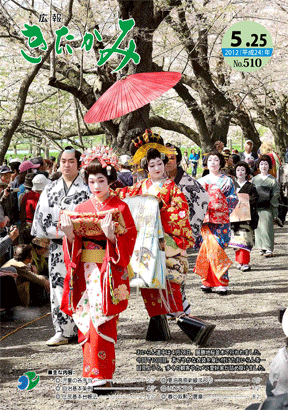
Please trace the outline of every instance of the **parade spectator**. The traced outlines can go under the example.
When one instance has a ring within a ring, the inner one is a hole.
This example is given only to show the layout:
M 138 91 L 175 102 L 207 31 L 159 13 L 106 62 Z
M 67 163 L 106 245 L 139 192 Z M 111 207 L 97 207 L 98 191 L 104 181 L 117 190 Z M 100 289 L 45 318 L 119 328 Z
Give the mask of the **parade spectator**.
M 2 165 L 1 167 L 0 165 L 0 180 L 4 183 L 9 184 L 11 180 L 11 177 L 12 173 L 10 168 L 6 165 Z
M 32 241 L 32 266 L 35 266 L 36 269 L 38 274 L 45 275 L 43 276 L 49 277 L 48 264 L 48 260 L 50 241 L 49 239 L 41 238 L 34 238 Z
M 247 163 L 242 160 L 235 165 L 235 175 L 236 177 L 234 182 L 237 193 L 244 193 L 249 195 L 250 213 L 251 219 L 231 223 L 232 234 L 229 246 L 235 248 L 235 259 L 237 263 L 237 268 L 244 272 L 251 270 L 250 264 L 250 253 L 253 247 L 253 232 L 257 227 L 259 217 L 257 211 L 256 207 L 259 197 L 256 189 L 254 185 L 248 181 L 250 174 L 250 169 Z
M 217 150 L 218 152 L 222 153 L 223 149 L 225 145 L 224 144 L 221 140 L 217 140 L 213 145 L 213 150 Z
M 12 267 L 0 267 L 0 306 L 1 322 L 6 321 L 10 321 L 14 320 L 14 307 L 21 305 L 20 297 L 17 290 L 16 281 L 17 276 L 18 276 L 16 268 Z
M 196 153 L 194 149 L 192 149 L 189 157 L 189 161 L 191 165 L 192 171 L 192 176 L 195 177 L 196 177 L 197 173 L 197 169 L 198 163 L 200 156 L 200 152 Z
M 24 185 L 30 183 L 29 184 L 29 188 L 26 193 L 24 193 L 20 206 L 21 233 L 24 243 L 31 243 L 32 238 L 31 233 L 31 229 L 33 221 L 34 215 L 38 201 L 40 197 L 41 193 L 44 189 L 50 182 L 43 174 L 26 174 Z M 30 178 L 26 181 L 29 176 Z M 27 189 L 28 185 L 26 185 Z
M 133 178 L 131 170 L 131 157 L 128 155 L 120 155 L 118 163 L 119 167 L 119 171 L 117 173 L 117 180 L 121 182 L 123 185 L 123 187 L 128 186 L 132 186 L 133 184 Z
M 222 152 L 223 156 L 225 154 L 229 154 L 230 156 L 231 152 L 231 151 L 229 147 L 224 147 Z
M 16 268 L 18 276 L 17 275 L 16 282 L 17 289 L 22 305 L 28 308 L 30 301 L 30 282 L 33 282 L 45 288 L 48 293 L 50 288 L 48 279 L 43 276 L 36 273 L 31 269 L 32 255 L 32 245 L 22 245 L 24 244 L 15 246 L 14 258 L 5 263 L 3 267 L 12 267 Z
M 14 226 L 11 227 L 8 234 L 8 231 L 3 229 L 9 222 L 9 218 L 4 216 L 3 218 L 0 211 L 0 225 L 2 230 L 0 236 L 0 266 L 2 266 L 9 258 L 10 253 L 12 256 L 13 246 L 13 241 L 18 237 L 19 233 L 18 229 Z
M 20 163 L 21 165 L 21 160 L 18 158 L 11 160 L 10 164 L 11 174 L 11 187 L 14 188 L 18 188 L 19 171 Z
M 35 213 L 31 233 L 32 235 L 38 238 L 46 238 L 51 239 L 49 258 L 49 278 L 51 285 L 51 308 L 53 324 L 55 329 L 55 335 L 47 341 L 47 345 L 51 346 L 55 346 L 68 343 L 70 338 L 77 336 L 77 329 L 72 318 L 61 311 L 60 308 L 63 292 L 63 285 L 66 274 L 62 245 L 64 234 L 62 231 L 57 229 L 61 210 L 66 209 L 73 211 L 78 204 L 90 198 L 89 187 L 84 183 L 82 178 L 79 173 L 81 153 L 69 145 L 63 150 L 59 156 L 60 168 L 62 175 L 59 179 L 46 186 L 39 199 Z
M 19 211 L 18 207 L 17 194 L 13 190 L 10 185 L 11 177 L 11 171 L 9 167 L 4 165 L 0 167 L 0 180 L 3 184 L 7 184 L 7 187 L 1 192 L 0 197 L 0 203 L 3 209 L 5 215 L 9 217 L 9 222 L 14 225 L 18 222 L 19 218 Z
M 15 268 L 11 267 L 8 268 L 0 267 L 0 302 L 1 321 L 6 320 L 13 320 L 14 314 L 13 308 L 21 304 L 16 285 L 15 280 L 17 276 L 17 272 Z M 13 242 L 18 238 L 19 232 L 17 228 L 13 227 L 10 231 L 6 236 L 0 238 L 0 266 L 3 264 L 2 261 L 3 257 L 13 245 Z M 0 216 L 0 224 L 1 222 L 1 214 Z
M 5 213 L 0 201 L 0 235 L 2 238 L 4 230 L 4 229 L 8 222 L 10 221 L 8 216 L 6 215 L 5 214 Z M 9 186 L 1 181 L 0 182 L 0 199 L 2 194 L 4 190 L 5 189 Z
M 22 200 L 25 194 L 31 191 L 33 184 L 32 186 L 32 181 L 36 174 L 31 172 L 26 174 L 24 182 L 21 187 L 21 190 L 23 190 L 23 192 L 19 193 L 18 198 L 18 204 L 20 210 L 21 206 Z M 24 187 L 24 191 L 23 189 Z
M 223 149 L 223 154 L 222 154 L 224 158 L 225 162 L 225 167 L 224 165 L 223 171 L 226 175 L 233 179 L 234 179 L 234 169 L 233 158 L 231 154 L 226 151 L 225 153 Z
M 24 183 L 26 174 L 28 173 L 32 173 L 34 169 L 38 169 L 40 165 L 38 164 L 33 164 L 31 161 L 27 160 L 21 163 L 19 167 L 19 173 L 18 186 L 20 190 L 19 189 L 18 196 L 19 199 L 19 195 L 25 191 Z
M 188 151 L 184 151 L 183 156 L 181 163 L 181 165 L 185 172 L 187 172 L 190 165 L 189 157 L 188 155 Z
M 48 174 L 47 178 L 48 177 L 50 177 L 53 172 L 53 162 L 49 159 L 44 159 L 43 161 L 45 168 L 45 172 L 49 173 Z
M 257 211 L 259 216 L 259 220 L 257 228 L 255 231 L 255 247 L 260 250 L 260 255 L 264 255 L 266 257 L 274 257 L 274 228 L 273 221 L 278 217 L 278 210 L 279 186 L 275 177 L 269 174 L 269 171 L 272 167 L 272 161 L 269 155 L 262 155 L 257 161 L 256 165 L 260 172 L 260 174 L 256 175 L 252 180 L 252 182 L 255 186 L 259 195 L 259 199 L 257 205 Z
M 48 260 L 49 248 L 50 240 L 42 238 L 34 238 L 32 241 L 32 261 L 31 265 L 34 272 L 47 278 L 49 278 L 48 264 Z M 33 296 L 31 302 L 32 305 L 39 306 L 45 305 L 49 300 L 49 293 L 42 287 L 36 284 L 32 283 L 30 285 L 30 292 Z
M 241 161 L 245 161 L 249 166 L 252 175 L 255 171 L 255 161 L 259 160 L 258 159 L 258 157 L 257 153 L 253 152 L 253 147 L 254 145 L 252 140 L 246 140 L 244 146 L 244 150 L 240 155 L 240 159 Z

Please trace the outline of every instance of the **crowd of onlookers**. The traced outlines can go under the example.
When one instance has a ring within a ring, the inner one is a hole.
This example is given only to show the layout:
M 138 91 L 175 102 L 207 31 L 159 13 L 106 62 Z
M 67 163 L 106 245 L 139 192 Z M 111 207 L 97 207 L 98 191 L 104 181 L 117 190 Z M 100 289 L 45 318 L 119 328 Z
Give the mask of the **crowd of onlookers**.
M 49 240 L 33 238 L 30 233 L 34 213 L 41 193 L 47 184 L 49 184 L 57 172 L 56 158 L 52 156 L 49 160 L 38 157 L 30 159 L 25 158 L 21 161 L 18 157 L 14 159 L 10 158 L 9 162 L 5 160 L 0 169 L 0 259 L 1 311 L 5 311 L 5 316 L 9 319 L 13 312 L 12 308 L 20 304 L 26 307 L 33 305 L 39 306 L 47 303 L 49 299 L 48 259 Z

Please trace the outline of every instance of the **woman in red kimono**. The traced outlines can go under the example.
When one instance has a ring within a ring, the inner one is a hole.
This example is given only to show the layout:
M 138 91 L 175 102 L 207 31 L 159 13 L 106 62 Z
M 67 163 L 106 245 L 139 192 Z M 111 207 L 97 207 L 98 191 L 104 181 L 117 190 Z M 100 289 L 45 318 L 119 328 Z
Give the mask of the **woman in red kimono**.
M 87 165 L 86 174 L 89 187 L 93 196 L 87 201 L 76 206 L 75 212 L 83 213 L 89 212 L 93 213 L 118 209 L 121 213 L 125 223 L 124 234 L 115 234 L 115 224 L 112 220 L 112 214 L 108 212 L 100 222 L 103 234 L 96 236 L 83 237 L 74 233 L 71 219 L 64 212 L 61 217 L 61 230 L 65 232 L 64 250 L 65 260 L 68 272 L 64 284 L 64 292 L 61 309 L 66 313 L 72 315 L 74 320 L 78 327 L 78 338 L 83 350 L 83 377 L 92 378 L 93 391 L 97 391 L 97 387 L 112 385 L 106 381 L 112 379 L 115 368 L 115 350 L 114 346 L 117 340 L 116 324 L 120 312 L 127 308 L 130 290 L 127 269 L 133 251 L 137 233 L 133 219 L 127 205 L 122 201 L 109 189 L 109 185 L 116 181 L 117 177 L 116 170 L 110 165 L 103 167 L 98 159 L 94 159 Z M 71 274 L 73 278 L 73 289 L 71 289 Z
M 160 215 L 163 228 L 165 235 L 165 249 L 167 257 L 167 249 L 168 245 L 175 251 L 173 256 L 175 263 L 179 265 L 179 270 L 183 268 L 185 274 L 188 270 L 188 265 L 187 258 L 185 254 L 186 249 L 193 246 L 194 242 L 189 221 L 189 213 L 187 201 L 184 195 L 174 182 L 166 177 L 165 170 L 165 165 L 168 161 L 167 157 L 157 149 L 150 148 L 141 164 L 149 174 L 150 178 L 140 181 L 131 187 L 126 187 L 117 191 L 120 198 L 131 197 L 139 195 L 152 195 L 159 199 L 160 205 Z M 172 277 L 167 283 L 168 296 L 163 292 L 158 289 L 142 288 L 141 293 L 147 310 L 150 317 L 176 312 L 183 313 L 182 297 L 180 289 L 180 284 L 175 282 Z M 150 143 L 147 143 L 148 148 Z

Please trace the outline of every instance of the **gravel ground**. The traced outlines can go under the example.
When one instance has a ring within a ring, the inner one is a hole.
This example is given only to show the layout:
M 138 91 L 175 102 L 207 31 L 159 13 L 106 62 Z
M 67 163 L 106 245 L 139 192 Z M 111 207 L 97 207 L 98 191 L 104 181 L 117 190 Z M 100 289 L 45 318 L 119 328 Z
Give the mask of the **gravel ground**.
M 275 255 L 274 259 L 266 259 L 258 255 L 258 251 L 253 250 L 251 256 L 252 272 L 241 273 L 234 265 L 230 270 L 230 293 L 225 297 L 213 293 L 206 295 L 200 291 L 200 278 L 191 272 L 186 285 L 187 298 L 191 302 L 193 314 L 215 324 L 216 328 L 203 351 L 198 349 L 180 329 L 175 322 L 169 322 L 172 338 L 169 342 L 146 342 L 145 337 L 149 320 L 141 297 L 133 289 L 128 309 L 121 315 L 118 328 L 118 341 L 116 347 L 116 371 L 114 377 L 116 392 L 110 395 L 88 398 L 82 378 L 82 354 L 80 345 L 74 344 L 48 348 L 44 342 L 54 334 L 48 306 L 41 308 L 18 309 L 18 319 L 14 322 L 2 322 L 1 327 L 1 380 L 2 382 L 0 410 L 15 410 L 88 409 L 186 409 L 205 410 L 210 408 L 222 410 L 245 409 L 250 403 L 263 401 L 265 397 L 265 387 L 271 361 L 285 341 L 283 331 L 277 319 L 278 307 L 287 306 L 287 222 L 284 228 L 275 227 L 276 238 Z M 33 371 L 40 376 L 39 383 L 30 391 L 18 389 L 18 380 L 26 371 Z M 237 368 L 208 368 L 207 359 L 218 361 L 217 365 L 232 366 L 223 361 L 245 361 L 236 364 Z M 196 252 L 189 255 L 191 269 L 195 263 Z M 62 375 L 65 370 L 74 372 L 72 376 Z M 152 366 L 144 370 L 136 369 L 141 365 Z M 229 249 L 228 254 L 234 261 L 234 251 Z M 187 369 L 171 367 L 185 365 L 191 366 Z M 218 349 L 215 355 L 211 356 L 211 349 Z M 201 359 L 202 363 L 192 363 L 196 359 Z

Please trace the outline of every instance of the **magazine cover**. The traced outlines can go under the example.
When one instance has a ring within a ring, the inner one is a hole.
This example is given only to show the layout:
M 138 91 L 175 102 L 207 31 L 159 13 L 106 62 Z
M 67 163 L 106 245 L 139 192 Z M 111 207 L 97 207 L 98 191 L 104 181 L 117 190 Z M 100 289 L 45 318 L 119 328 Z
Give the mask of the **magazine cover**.
M 0 96 L 0 223 L 1 409 L 166 409 L 217 410 L 283 408 L 288 403 L 287 308 L 287 182 L 283 171 L 288 148 L 287 75 L 287 26 L 288 8 L 286 0 L 96 0 L 0 0 L 1 89 Z M 254 204 L 257 219 L 250 211 L 252 195 L 249 190 L 237 197 L 233 167 L 239 161 L 245 161 L 244 177 L 255 185 L 257 193 L 264 186 L 268 196 L 265 205 Z M 98 233 L 88 238 L 75 232 L 68 216 L 74 212 L 105 213 Z M 242 222 L 241 243 L 228 247 L 231 235 L 230 222 Z M 118 209 L 124 221 L 122 233 L 116 232 L 110 209 Z M 29 191 L 34 195 L 29 210 L 26 206 Z

